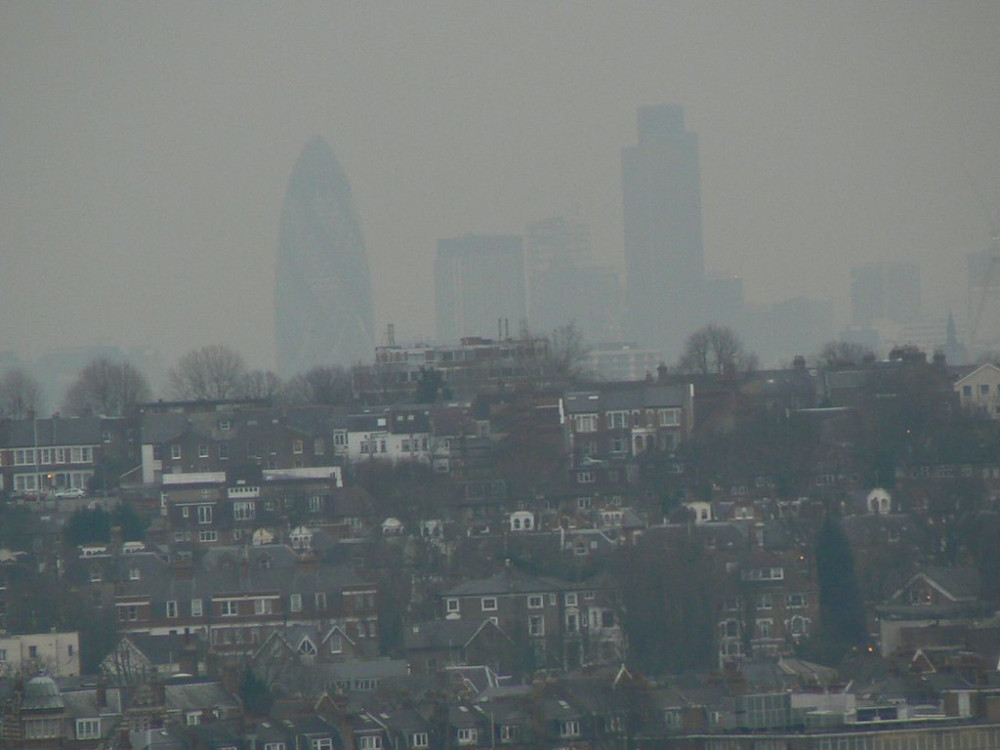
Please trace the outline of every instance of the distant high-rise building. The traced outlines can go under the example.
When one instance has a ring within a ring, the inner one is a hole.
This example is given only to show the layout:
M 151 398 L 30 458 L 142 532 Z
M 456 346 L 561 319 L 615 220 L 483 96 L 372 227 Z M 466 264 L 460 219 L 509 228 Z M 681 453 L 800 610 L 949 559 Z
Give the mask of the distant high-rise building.
M 921 284 L 919 267 L 915 263 L 895 262 L 874 262 L 851 268 L 851 279 L 852 327 L 870 327 L 882 322 L 901 324 L 910 323 L 919 317 L 921 309 Z
M 275 285 L 275 328 L 278 371 L 285 375 L 300 373 L 320 365 L 334 364 L 344 366 L 371 361 L 374 356 L 374 313 L 369 266 L 360 223 L 356 214 L 352 195 L 345 174 L 322 137 L 314 136 L 305 146 L 291 175 L 282 212 Z
M 643 346 L 661 349 L 670 357 L 678 356 L 685 338 L 697 327 L 708 321 L 703 292 L 705 282 L 699 167 L 696 135 L 685 130 L 683 109 L 675 104 L 641 107 L 638 112 L 638 145 L 623 148 L 624 235 L 626 268 L 627 335 Z
M 524 249 L 528 296 L 528 322 L 530 330 L 543 335 L 570 323 L 575 323 L 589 340 L 617 337 L 620 300 L 620 282 L 616 269 L 591 266 L 591 244 L 589 227 L 581 222 L 560 217 L 552 217 L 527 225 L 524 238 Z
M 465 337 L 502 338 L 519 335 L 526 313 L 523 249 L 521 236 L 512 235 L 471 235 L 439 240 L 435 265 L 435 291 L 438 340 L 445 344 L 452 344 Z

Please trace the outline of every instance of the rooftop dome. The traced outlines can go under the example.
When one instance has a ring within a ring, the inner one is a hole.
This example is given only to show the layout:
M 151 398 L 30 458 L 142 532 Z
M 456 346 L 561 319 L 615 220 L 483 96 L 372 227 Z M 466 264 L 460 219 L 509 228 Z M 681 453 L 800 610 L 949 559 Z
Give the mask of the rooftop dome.
M 23 708 L 28 710 L 53 709 L 62 709 L 65 705 L 56 682 L 50 677 L 46 675 L 39 675 L 26 682 L 23 704 Z

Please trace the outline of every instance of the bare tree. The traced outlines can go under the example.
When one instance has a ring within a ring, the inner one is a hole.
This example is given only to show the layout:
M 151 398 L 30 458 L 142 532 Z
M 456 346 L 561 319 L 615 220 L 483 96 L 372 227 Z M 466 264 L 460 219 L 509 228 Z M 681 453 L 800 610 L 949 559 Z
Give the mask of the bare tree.
M 681 371 L 705 375 L 723 375 L 729 371 L 740 372 L 753 371 L 757 366 L 757 356 L 746 350 L 741 339 L 731 328 L 714 324 L 710 324 L 698 329 L 688 337 L 678 367 Z
M 337 366 L 318 366 L 291 378 L 287 383 L 285 389 L 285 396 L 291 403 L 302 403 L 336 405 L 349 403 L 353 398 L 353 376 L 348 370 Z
M 241 354 L 223 344 L 213 344 L 187 353 L 178 360 L 177 365 L 168 372 L 168 390 L 172 398 L 191 400 L 211 400 L 240 397 L 249 371 Z
M 38 380 L 21 368 L 13 368 L 8 370 L 0 380 L 0 418 L 17 419 L 25 419 L 32 413 L 38 413 L 42 411 L 43 401 L 43 389 Z
M 857 366 L 875 360 L 875 352 L 871 348 L 859 343 L 841 340 L 835 340 L 825 344 L 818 355 L 821 362 L 829 367 Z
M 256 369 L 247 373 L 240 391 L 241 397 L 257 399 L 274 399 L 283 394 L 283 384 L 279 376 L 272 371 Z
M 102 356 L 93 360 L 81 370 L 75 382 L 70 386 L 65 395 L 62 408 L 70 415 L 80 416 L 89 414 L 107 416 L 123 416 L 131 412 L 135 404 L 152 399 L 152 392 L 144 374 L 127 361 L 118 363 Z

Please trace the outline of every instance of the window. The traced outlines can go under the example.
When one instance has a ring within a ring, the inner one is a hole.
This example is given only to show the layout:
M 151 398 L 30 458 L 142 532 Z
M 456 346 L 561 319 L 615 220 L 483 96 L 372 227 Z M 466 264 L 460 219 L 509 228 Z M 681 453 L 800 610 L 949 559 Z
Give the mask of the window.
M 601 613 L 601 628 L 609 628 L 614 627 L 615 623 L 615 618 L 613 612 L 608 610 L 603 610 Z
M 213 507 L 210 505 L 197 505 L 198 524 L 209 524 L 213 522 Z
M 300 439 L 295 439 L 292 443 L 292 450 L 293 454 L 303 454 L 303 441 Z
M 230 420 L 219 420 L 219 430 L 225 432 L 230 430 L 231 426 Z
M 572 416 L 575 432 L 584 433 L 597 431 L 597 418 L 596 414 L 577 414 Z
M 565 594 L 565 605 L 568 607 L 576 607 L 578 604 L 578 596 L 576 592 L 570 592 Z
M 339 633 L 335 633 L 329 638 L 330 648 L 330 653 L 339 654 L 343 652 L 343 638 Z
M 972 389 L 971 385 L 963 385 L 962 390 L 962 395 L 967 398 L 970 398 L 972 395 Z
M 316 592 L 314 598 L 314 605 L 317 610 L 324 610 L 327 605 L 326 596 L 326 592 Z
M 382 746 L 382 738 L 378 735 L 365 735 L 360 737 L 360 744 L 359 746 L 360 750 L 381 750 Z
M 97 739 L 101 737 L 101 720 L 97 718 L 76 719 L 75 732 L 75 736 L 77 740 L 93 739 Z
M 333 750 L 333 742 L 332 738 L 326 737 L 321 738 L 315 738 L 310 740 L 310 750 Z
M 496 611 L 498 608 L 497 599 L 494 597 L 484 597 L 481 601 L 481 609 L 484 611 Z
M 769 594 L 762 594 L 757 597 L 755 604 L 756 608 L 759 609 L 768 610 L 772 608 L 772 596 Z
M 564 721 L 560 723 L 560 737 L 578 737 L 580 734 L 580 723 L 576 720 L 570 720 L 568 721 Z
M 7 661 L 7 650 L 5 649 L 0 649 L 0 663 L 3 663 Z
M 207 458 L 209 454 L 209 448 L 207 444 L 199 444 L 198 449 L 198 454 L 199 458 Z
M 162 460 L 162 445 L 154 445 L 152 451 L 154 460 L 158 461 Z M 65 461 L 60 461 L 61 463 Z
M 411 747 L 417 749 L 429 748 L 429 735 L 425 732 L 416 732 L 411 735 L 410 742 Z
M 984 396 L 988 396 L 990 387 L 989 384 L 980 384 L 980 395 Z
M 238 602 L 233 600 L 225 600 L 221 602 L 221 616 L 233 617 L 239 614 Z
M 528 597 L 527 604 L 528 608 L 533 609 L 538 609 L 543 607 L 543 597 L 540 595 L 532 595 Z
M 139 568 L 135 566 L 131 566 L 129 569 L 128 577 L 130 581 L 137 581 L 141 580 L 141 572 Z
M 289 606 L 290 612 L 301 612 L 302 608 L 302 598 L 300 593 L 294 593 L 290 595 Z
M 33 659 L 38 657 L 38 645 L 30 645 L 28 649 L 29 657 Z
M 286 743 L 282 742 L 266 742 L 263 746 L 263 750 L 287 750 Z
M 577 473 L 577 482 L 582 484 L 585 483 L 595 483 L 595 476 L 593 472 L 589 471 L 581 471 Z
M 500 730 L 500 736 L 501 742 L 512 742 L 517 738 L 518 732 L 518 727 L 515 725 L 501 725 Z
M 626 411 L 609 411 L 607 414 L 607 425 L 609 429 L 626 428 L 630 426 L 629 421 L 629 413 Z
M 530 636 L 537 637 L 545 636 L 545 626 L 544 617 L 540 615 L 533 615 L 529 617 L 528 630 Z
M 671 427 L 680 425 L 680 409 L 676 408 L 671 408 L 667 409 L 658 409 L 659 425 L 662 427 L 671 426 Z
M 804 593 L 793 593 L 786 596 L 786 607 L 791 608 L 801 608 L 807 606 L 807 595 Z
M 568 613 L 566 616 L 566 632 L 577 632 L 579 627 L 578 615 L 574 613 Z
M 475 744 L 478 739 L 478 730 L 475 728 L 459 728 L 457 732 L 457 740 L 459 745 L 466 745 Z
M 125 605 L 118 608 L 119 621 L 138 621 L 138 608 L 134 605 Z
M 199 541 L 202 543 L 213 543 L 218 541 L 218 533 L 213 530 L 203 530 L 199 532 Z
M 310 497 L 308 502 L 309 506 L 309 512 L 313 513 L 317 513 L 321 512 L 323 504 L 323 500 L 322 496 L 316 495 Z
M 197 598 L 191 600 L 191 613 L 192 617 L 199 617 L 203 615 L 203 606 L 202 599 Z
M 255 610 L 255 614 L 259 615 L 270 614 L 273 612 L 273 601 L 269 599 L 254 599 Z
M 772 619 L 758 619 L 756 623 L 757 628 L 760 638 L 770 638 L 772 634 Z
M 181 445 L 171 445 L 171 457 L 173 460 L 177 460 L 181 459 Z
M 455 598 L 450 598 L 446 600 L 446 612 L 451 613 L 458 613 L 460 610 L 460 606 L 459 599 Z
M 166 602 L 166 618 L 178 618 L 178 604 L 176 600 L 171 600 Z
M 240 501 L 234 503 L 233 507 L 234 517 L 234 521 L 251 521 L 255 519 L 255 503 L 251 501 Z

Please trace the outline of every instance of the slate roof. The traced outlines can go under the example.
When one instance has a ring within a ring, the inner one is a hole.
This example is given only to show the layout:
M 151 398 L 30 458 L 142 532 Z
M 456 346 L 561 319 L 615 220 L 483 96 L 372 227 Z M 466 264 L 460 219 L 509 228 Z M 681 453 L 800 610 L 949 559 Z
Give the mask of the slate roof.
M 544 593 L 574 588 L 572 585 L 553 578 L 528 576 L 511 569 L 507 569 L 498 574 L 486 579 L 465 581 L 444 592 L 444 596 L 506 595 L 533 593 Z
M 413 624 L 405 633 L 405 646 L 407 650 L 416 649 L 430 649 L 460 647 L 467 645 L 483 627 L 493 628 L 502 633 L 500 629 L 488 620 L 477 621 L 472 619 L 447 619 L 427 621 Z
M 164 686 L 165 704 L 168 711 L 182 712 L 200 709 L 213 709 L 217 707 L 239 707 L 239 700 L 224 689 L 220 682 L 213 680 L 198 680 L 191 681 L 168 681 Z
M 99 445 L 102 441 L 102 419 L 95 417 L 54 418 L 17 420 L 6 422 L 0 432 L 0 439 L 4 448 L 21 447 L 72 445 Z

